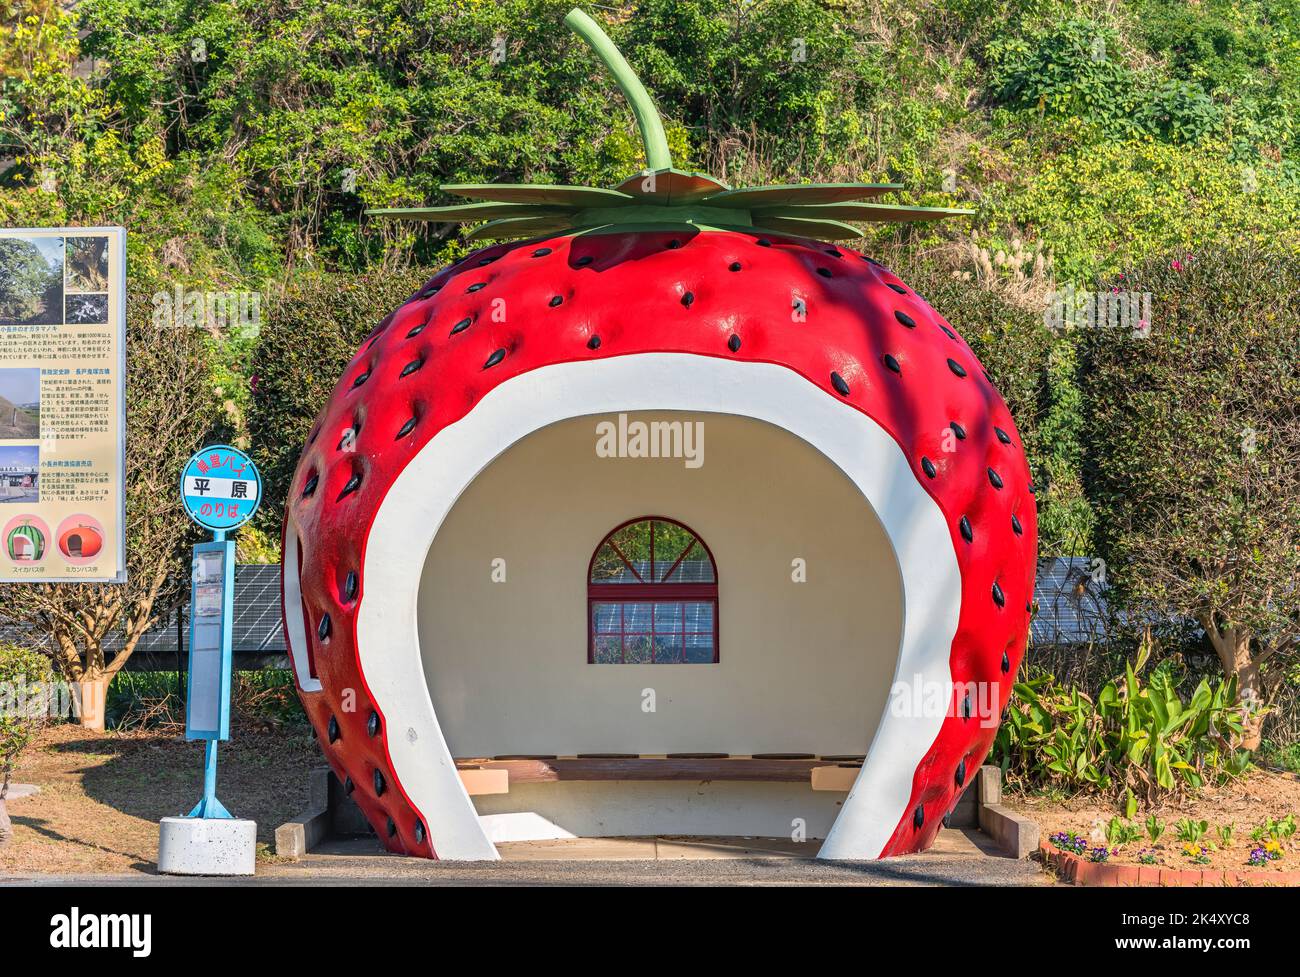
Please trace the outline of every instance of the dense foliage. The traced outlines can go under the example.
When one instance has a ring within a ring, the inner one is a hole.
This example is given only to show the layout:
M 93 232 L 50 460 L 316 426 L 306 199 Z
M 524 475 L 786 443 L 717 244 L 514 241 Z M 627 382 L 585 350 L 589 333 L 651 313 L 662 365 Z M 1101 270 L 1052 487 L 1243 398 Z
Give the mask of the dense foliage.
M 1243 728 L 1233 680 L 1201 680 L 1187 700 L 1180 697 L 1174 660 L 1162 661 L 1143 682 L 1144 654 L 1135 663 L 1126 665 L 1123 677 L 1106 682 L 1095 697 L 1080 689 L 1061 686 L 1050 674 L 1039 674 L 1015 685 L 1015 696 L 994 743 L 991 758 L 1015 786 L 1051 789 L 1066 793 L 1094 791 L 1125 799 L 1130 817 L 1139 803 L 1151 805 L 1168 796 L 1198 789 L 1206 783 L 1242 774 L 1248 756 L 1236 748 Z
M 1149 334 L 1099 329 L 1088 338 L 1084 387 L 1089 445 L 1087 472 L 1090 495 L 1099 517 L 1097 539 L 1126 608 L 1149 622 L 1175 614 L 1202 624 L 1226 671 L 1249 699 L 1269 700 L 1300 635 L 1300 315 L 1293 302 L 1300 287 L 1300 266 L 1292 258 L 1231 248 L 1170 262 L 1149 262 L 1123 277 L 1125 288 L 1152 294 L 1153 320 Z M 1254 723 L 1251 746 L 1258 744 L 1258 723 Z
M 676 161 L 737 183 L 856 180 L 904 182 L 899 201 L 976 206 L 975 218 L 929 226 L 872 225 L 865 246 L 893 266 L 968 336 L 1015 413 L 1036 474 L 1043 552 L 1106 553 L 1118 596 L 1137 608 L 1204 612 L 1255 656 L 1294 612 L 1294 555 L 1278 545 L 1295 521 L 1294 411 L 1294 372 L 1284 371 L 1300 237 L 1300 4 L 1285 0 L 897 0 L 630 0 L 594 10 L 657 98 Z M 256 292 L 263 298 L 261 329 L 241 336 L 201 333 L 190 351 L 206 372 L 206 389 L 186 389 L 209 432 L 252 447 L 267 476 L 269 506 L 241 536 L 241 553 L 274 559 L 283 491 L 313 418 L 360 339 L 434 268 L 469 253 L 459 228 L 368 220 L 365 207 L 445 202 L 438 185 L 462 180 L 613 184 L 643 163 L 630 113 L 611 81 L 560 23 L 570 0 L 83 0 L 71 15 L 53 0 L 12 0 L 0 36 L 0 220 L 7 224 L 123 224 L 130 229 L 130 287 L 136 304 L 165 288 Z M 1150 340 L 1127 340 L 1112 330 L 1051 330 L 1042 323 L 1062 289 L 1097 282 L 1154 294 Z M 1255 429 L 1259 448 L 1247 458 L 1233 447 L 1244 424 Z M 1273 266 L 1239 257 L 1266 244 Z M 131 356 L 144 357 L 151 337 L 140 332 Z M 1233 668 L 1244 689 L 1253 674 Z

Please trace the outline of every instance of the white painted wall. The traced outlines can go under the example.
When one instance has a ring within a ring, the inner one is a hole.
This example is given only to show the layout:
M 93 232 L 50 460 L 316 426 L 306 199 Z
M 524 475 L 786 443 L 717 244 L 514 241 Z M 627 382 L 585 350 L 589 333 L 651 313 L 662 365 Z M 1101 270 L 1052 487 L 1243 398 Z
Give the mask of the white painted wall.
M 710 752 L 741 754 L 768 752 L 865 753 L 883 709 L 897 661 L 902 625 L 900 574 L 883 529 L 858 489 L 824 456 L 787 432 L 759 420 L 714 414 L 639 413 L 630 418 L 704 421 L 704 465 L 690 470 L 681 459 L 609 459 L 596 456 L 596 423 L 607 415 L 562 421 L 518 441 L 467 487 L 438 531 L 424 569 L 419 598 L 419 643 L 434 709 L 453 755 Z M 720 578 L 721 663 L 714 665 L 588 665 L 586 575 L 591 553 L 610 528 L 646 513 L 674 517 L 699 533 L 713 551 Z M 807 560 L 808 583 L 791 582 L 791 560 Z M 507 582 L 492 583 L 492 559 L 505 559 Z M 655 689 L 656 711 L 643 711 L 643 689 Z

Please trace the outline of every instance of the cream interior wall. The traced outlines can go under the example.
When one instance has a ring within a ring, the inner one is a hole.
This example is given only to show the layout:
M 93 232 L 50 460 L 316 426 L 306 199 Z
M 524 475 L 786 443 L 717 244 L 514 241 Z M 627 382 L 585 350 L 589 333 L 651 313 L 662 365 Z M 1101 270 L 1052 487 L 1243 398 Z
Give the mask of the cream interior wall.
M 437 715 L 453 755 L 712 752 L 742 754 L 775 752 L 864 754 L 885 705 L 902 634 L 901 583 L 892 550 L 872 510 L 844 474 L 806 443 L 767 423 L 730 415 L 632 414 L 628 419 L 703 421 L 704 464 L 690 469 L 681 458 L 601 458 L 595 450 L 600 416 L 563 421 L 516 443 L 478 476 L 452 508 L 428 553 L 420 589 L 419 626 L 425 673 Z M 719 572 L 721 661 L 713 665 L 588 665 L 586 575 L 593 550 L 610 529 L 631 518 L 649 514 L 673 517 L 697 531 L 712 550 Z M 807 583 L 792 582 L 792 560 L 806 560 Z M 494 582 L 493 560 L 504 560 L 505 582 Z

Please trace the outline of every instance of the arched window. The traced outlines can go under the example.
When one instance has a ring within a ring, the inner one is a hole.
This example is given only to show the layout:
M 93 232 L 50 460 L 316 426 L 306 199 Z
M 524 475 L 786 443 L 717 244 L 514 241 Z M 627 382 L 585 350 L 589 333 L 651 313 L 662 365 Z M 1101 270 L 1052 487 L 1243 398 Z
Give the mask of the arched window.
M 590 563 L 588 588 L 589 662 L 597 664 L 707 664 L 719 661 L 717 568 L 707 547 L 695 533 L 677 521 L 649 515 L 623 524 L 609 533 L 597 548 Z

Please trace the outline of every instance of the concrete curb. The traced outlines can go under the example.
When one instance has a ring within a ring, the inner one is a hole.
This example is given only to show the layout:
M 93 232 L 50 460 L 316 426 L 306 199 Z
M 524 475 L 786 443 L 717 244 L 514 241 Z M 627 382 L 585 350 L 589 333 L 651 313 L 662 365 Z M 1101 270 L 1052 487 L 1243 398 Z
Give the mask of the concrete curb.
M 373 832 L 361 811 L 347 795 L 329 767 L 318 767 L 309 771 L 309 806 L 305 811 L 276 828 L 274 840 L 276 854 L 283 857 L 300 858 L 329 838 L 339 836 L 352 836 L 369 834 Z
M 1001 804 L 1001 783 L 1000 768 L 988 764 L 980 768 L 977 786 L 978 794 L 978 821 L 980 829 L 994 840 L 1007 856 L 1017 859 L 1027 859 L 1038 846 L 1041 833 L 1038 825 L 1033 821 L 1008 809 Z

